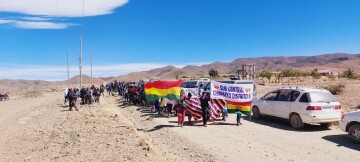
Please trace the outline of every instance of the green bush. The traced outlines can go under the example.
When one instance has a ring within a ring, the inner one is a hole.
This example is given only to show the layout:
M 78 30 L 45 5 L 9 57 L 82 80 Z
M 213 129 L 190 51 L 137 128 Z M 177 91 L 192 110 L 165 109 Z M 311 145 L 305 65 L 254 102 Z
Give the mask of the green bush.
M 345 84 L 339 83 L 340 84 L 330 85 L 326 87 L 322 87 L 325 89 L 329 91 L 334 95 L 338 95 L 342 93 L 345 88 Z
M 259 77 L 263 78 L 267 78 L 269 81 L 270 82 L 272 75 L 272 73 L 270 71 L 264 70 L 259 73 Z
M 210 69 L 208 73 L 211 78 L 218 78 L 219 76 L 218 71 L 217 70 L 212 68 L 213 69 Z
M 321 75 L 318 71 L 318 69 L 315 69 L 311 71 L 310 76 L 311 76 L 315 79 L 320 79 Z
M 358 77 L 356 73 L 352 69 L 348 68 L 347 70 L 343 71 L 343 72 L 340 76 L 340 77 L 350 79 L 357 79 Z

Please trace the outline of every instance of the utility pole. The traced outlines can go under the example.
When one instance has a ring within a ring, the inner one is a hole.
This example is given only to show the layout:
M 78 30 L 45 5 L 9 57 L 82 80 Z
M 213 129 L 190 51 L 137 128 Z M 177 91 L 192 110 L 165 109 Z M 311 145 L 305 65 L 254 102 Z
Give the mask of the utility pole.
M 91 58 L 91 85 L 93 85 L 93 81 L 92 68 L 92 53 L 90 54 Z
M 82 86 L 82 36 L 80 36 L 80 50 L 79 59 L 79 63 L 80 77 L 80 89 Z
M 69 89 L 69 53 L 67 53 L 67 86 Z

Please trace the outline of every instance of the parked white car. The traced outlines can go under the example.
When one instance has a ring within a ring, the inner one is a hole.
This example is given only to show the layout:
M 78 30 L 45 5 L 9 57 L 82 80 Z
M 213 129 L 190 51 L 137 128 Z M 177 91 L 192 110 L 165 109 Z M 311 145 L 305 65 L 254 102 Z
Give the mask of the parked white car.
M 329 91 L 322 89 L 291 88 L 283 88 L 272 91 L 268 93 L 260 99 L 254 100 L 252 103 L 252 112 L 254 118 L 259 118 L 263 115 L 267 115 L 281 118 L 289 120 L 293 128 L 302 128 L 306 124 L 320 124 L 324 126 L 328 127 L 330 123 L 338 121 L 341 119 L 341 106 L 334 95 L 332 95 Z
M 353 111 L 355 112 L 350 112 L 343 114 L 340 123 L 339 121 L 339 125 L 340 129 L 348 133 L 350 139 L 357 143 L 360 143 L 360 111 Z
M 183 82 L 183 86 L 181 87 L 186 88 L 189 90 L 193 93 L 194 93 L 193 95 L 197 96 L 201 95 L 204 90 L 203 90 L 206 85 L 210 82 L 210 80 L 205 78 L 201 78 L 200 80 L 191 80 L 185 81 Z

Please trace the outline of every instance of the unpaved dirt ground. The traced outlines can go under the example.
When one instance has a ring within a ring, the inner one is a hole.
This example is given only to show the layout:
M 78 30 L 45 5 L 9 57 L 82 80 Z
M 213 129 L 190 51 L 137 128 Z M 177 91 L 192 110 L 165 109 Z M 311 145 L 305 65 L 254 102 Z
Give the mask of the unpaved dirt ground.
M 360 146 L 348 141 L 346 134 L 333 125 L 330 129 L 325 129 L 318 126 L 307 126 L 301 130 L 292 129 L 288 122 L 279 119 L 267 118 L 249 121 L 247 117 L 243 117 L 241 126 L 235 126 L 235 116 L 230 114 L 226 122 L 220 121 L 210 122 L 208 127 L 202 127 L 201 120 L 190 126 L 186 122 L 184 127 L 177 127 L 177 117 L 168 118 L 151 113 L 149 108 L 128 105 L 118 96 L 103 96 L 99 104 L 88 105 L 79 107 L 80 111 L 68 111 L 68 107 L 64 106 L 62 91 L 51 90 L 53 91 L 43 91 L 42 95 L 36 98 L 28 98 L 20 96 L 11 98 L 11 100 L 0 102 L 0 161 L 344 161 L 351 162 L 360 161 Z M 274 86 L 259 87 L 259 96 L 274 88 Z M 355 96 L 359 94 L 353 90 Z M 358 86 L 355 83 L 353 88 Z

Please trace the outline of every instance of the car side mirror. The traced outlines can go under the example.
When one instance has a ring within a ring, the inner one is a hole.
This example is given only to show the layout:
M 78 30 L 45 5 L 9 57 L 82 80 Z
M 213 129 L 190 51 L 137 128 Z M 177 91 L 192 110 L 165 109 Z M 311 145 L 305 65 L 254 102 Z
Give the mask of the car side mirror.
M 265 100 L 265 98 L 263 97 L 261 97 L 261 100 Z

